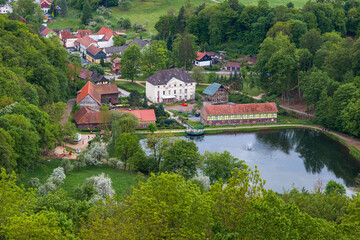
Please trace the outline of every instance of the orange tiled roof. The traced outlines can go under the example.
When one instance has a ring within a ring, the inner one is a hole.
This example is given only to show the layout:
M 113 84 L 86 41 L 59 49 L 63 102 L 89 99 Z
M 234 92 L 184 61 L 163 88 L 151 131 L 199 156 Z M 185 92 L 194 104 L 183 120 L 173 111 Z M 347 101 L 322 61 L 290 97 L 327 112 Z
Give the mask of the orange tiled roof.
M 103 84 L 93 85 L 94 89 L 101 95 L 106 94 L 111 94 L 120 92 L 118 90 L 118 89 L 117 85 L 114 83 L 110 83 L 112 84 Z
M 94 87 L 95 85 L 88 81 L 83 88 L 79 91 L 78 90 L 77 99 L 77 104 L 88 95 L 90 95 L 94 100 L 100 104 L 101 104 L 101 95 L 96 91 Z
M 86 48 L 89 47 L 90 44 L 93 43 L 97 43 L 96 41 L 87 35 L 84 36 L 84 37 L 79 40 L 80 39 L 76 40 L 76 41 L 80 43 L 86 47 Z
M 108 33 L 112 33 L 111 34 L 115 33 L 113 30 L 105 26 L 103 26 L 97 33 L 97 35 L 104 35 Z
M 245 114 L 250 113 L 248 114 L 261 113 L 265 113 L 278 112 L 278 110 L 275 103 L 271 102 L 272 103 L 263 103 L 241 104 L 236 104 L 232 105 L 228 104 L 224 105 L 210 105 L 204 106 L 205 110 L 206 115 L 213 115 L 234 114 Z
M 61 30 L 61 38 L 64 39 L 71 39 L 78 38 L 78 37 L 68 32 L 63 30 L 62 32 Z
M 93 32 L 89 29 L 84 29 L 86 30 L 78 30 L 77 32 L 80 37 L 81 38 L 82 38 L 87 35 L 91 35 L 92 33 Z
M 201 59 L 208 54 L 201 52 L 197 52 L 197 56 L 196 60 L 201 60 Z

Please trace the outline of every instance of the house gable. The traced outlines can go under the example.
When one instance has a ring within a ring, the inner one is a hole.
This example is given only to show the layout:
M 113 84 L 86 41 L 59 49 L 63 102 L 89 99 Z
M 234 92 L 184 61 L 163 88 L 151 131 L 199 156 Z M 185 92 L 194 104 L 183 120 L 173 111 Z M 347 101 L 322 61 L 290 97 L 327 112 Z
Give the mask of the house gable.
M 84 98 L 77 103 L 79 105 L 83 107 L 83 106 L 98 107 L 100 106 L 100 103 L 95 100 L 90 94 L 87 94 Z

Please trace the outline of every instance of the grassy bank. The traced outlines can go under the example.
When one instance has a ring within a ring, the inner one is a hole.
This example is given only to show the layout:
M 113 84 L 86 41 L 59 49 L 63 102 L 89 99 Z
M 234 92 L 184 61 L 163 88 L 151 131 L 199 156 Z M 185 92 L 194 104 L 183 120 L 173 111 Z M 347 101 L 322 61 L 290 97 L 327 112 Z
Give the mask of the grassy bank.
M 116 83 L 118 87 L 130 92 L 130 91 L 135 90 L 139 92 L 139 93 L 143 93 L 145 92 L 145 88 L 139 85 L 140 84 L 133 83 L 133 84 L 130 82 L 121 81 L 117 81 Z
M 66 174 L 66 178 L 63 185 L 60 187 L 68 192 L 70 196 L 75 196 L 75 189 L 79 186 L 83 184 L 86 178 L 104 173 L 110 177 L 112 181 L 113 188 L 118 195 L 122 195 L 129 192 L 131 188 L 135 183 L 136 175 L 119 169 L 115 169 L 106 164 L 101 165 L 103 166 L 87 166 L 79 170 L 76 168 L 72 171 Z M 46 181 L 52 172 L 54 168 L 59 167 L 61 163 L 61 160 L 48 158 L 44 159 L 50 159 L 50 161 L 44 160 L 40 161 L 35 165 L 33 170 L 23 173 L 20 177 L 18 183 L 19 185 L 23 184 L 25 187 L 29 187 L 28 182 L 31 178 L 38 177 L 41 183 L 47 182 Z

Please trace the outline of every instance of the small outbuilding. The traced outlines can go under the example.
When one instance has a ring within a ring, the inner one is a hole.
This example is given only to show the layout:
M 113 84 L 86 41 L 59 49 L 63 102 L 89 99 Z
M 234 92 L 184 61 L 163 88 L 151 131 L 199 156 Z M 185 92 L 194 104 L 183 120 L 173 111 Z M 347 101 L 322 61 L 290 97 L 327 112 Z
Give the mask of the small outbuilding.
M 217 103 L 228 102 L 228 98 L 229 94 L 227 89 L 225 87 L 218 83 L 214 83 L 209 86 L 203 91 L 205 101 L 213 103 Z

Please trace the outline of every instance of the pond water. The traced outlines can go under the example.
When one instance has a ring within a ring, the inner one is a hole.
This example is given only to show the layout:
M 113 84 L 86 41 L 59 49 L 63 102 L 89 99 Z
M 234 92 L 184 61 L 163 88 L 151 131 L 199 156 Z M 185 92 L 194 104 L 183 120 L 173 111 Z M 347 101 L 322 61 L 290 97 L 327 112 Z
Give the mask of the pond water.
M 265 188 L 280 192 L 291 189 L 293 187 L 300 189 L 304 188 L 310 191 L 314 189 L 315 184 L 320 180 L 324 188 L 329 180 L 334 180 L 343 184 L 347 189 L 347 195 L 354 193 L 351 189 L 354 185 L 354 179 L 360 171 L 360 161 L 358 161 L 350 155 L 345 147 L 321 133 L 316 131 L 301 129 L 289 130 L 270 130 L 248 133 L 238 133 L 215 135 L 207 135 L 195 138 L 188 138 L 196 143 L 201 153 L 204 153 L 206 150 L 222 152 L 226 150 L 239 159 L 242 160 L 253 169 L 256 164 L 260 172 L 261 177 L 266 180 Z

